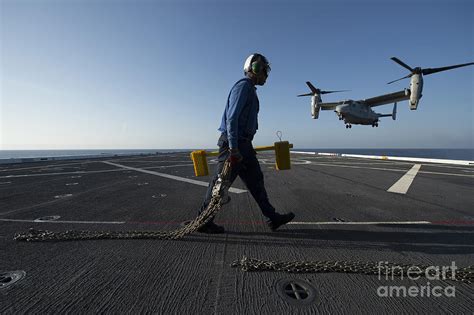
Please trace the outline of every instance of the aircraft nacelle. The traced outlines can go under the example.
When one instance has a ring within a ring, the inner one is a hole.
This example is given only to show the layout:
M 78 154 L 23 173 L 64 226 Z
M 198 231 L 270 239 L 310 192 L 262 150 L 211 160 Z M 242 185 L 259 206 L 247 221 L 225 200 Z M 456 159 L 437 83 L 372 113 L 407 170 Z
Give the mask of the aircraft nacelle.
M 313 119 L 318 119 L 320 110 L 320 105 L 319 105 L 322 101 L 320 95 L 318 94 L 314 94 L 313 96 L 312 94 L 311 110 L 311 114 Z
M 410 86 L 410 93 L 411 91 L 409 104 L 411 110 L 416 110 L 420 99 L 421 99 L 422 95 L 423 83 L 423 79 L 421 74 L 415 74 L 411 77 Z

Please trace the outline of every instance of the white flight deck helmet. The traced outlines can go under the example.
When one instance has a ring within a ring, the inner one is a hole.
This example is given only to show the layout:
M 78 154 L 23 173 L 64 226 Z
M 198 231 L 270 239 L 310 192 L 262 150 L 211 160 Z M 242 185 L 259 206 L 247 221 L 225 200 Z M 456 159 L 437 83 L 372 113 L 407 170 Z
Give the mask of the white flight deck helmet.
M 246 75 L 250 73 L 257 75 L 262 74 L 262 70 L 263 72 L 264 70 L 267 75 L 271 71 L 270 64 L 267 59 L 267 58 L 260 54 L 256 53 L 255 54 L 251 54 L 246 60 L 244 64 L 244 75 Z

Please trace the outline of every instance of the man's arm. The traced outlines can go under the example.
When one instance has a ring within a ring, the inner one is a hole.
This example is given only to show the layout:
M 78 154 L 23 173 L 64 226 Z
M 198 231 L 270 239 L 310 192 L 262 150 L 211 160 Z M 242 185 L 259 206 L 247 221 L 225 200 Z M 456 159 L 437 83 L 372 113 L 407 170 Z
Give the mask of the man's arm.
M 227 132 L 230 149 L 238 149 L 238 124 L 239 118 L 243 108 L 245 105 L 249 95 L 250 85 L 246 80 L 240 82 L 234 86 L 231 92 L 229 99 L 229 106 L 227 111 L 226 122 Z

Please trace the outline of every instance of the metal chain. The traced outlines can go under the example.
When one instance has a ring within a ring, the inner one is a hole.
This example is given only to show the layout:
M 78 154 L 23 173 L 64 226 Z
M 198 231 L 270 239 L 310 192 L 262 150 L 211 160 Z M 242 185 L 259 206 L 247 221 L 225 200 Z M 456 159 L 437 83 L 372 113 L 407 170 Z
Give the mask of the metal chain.
M 49 241 L 86 240 L 117 239 L 158 239 L 173 240 L 182 238 L 186 235 L 191 234 L 210 221 L 217 213 L 221 208 L 222 204 L 226 202 L 227 193 L 231 183 L 230 182 L 231 169 L 230 162 L 226 161 L 222 171 L 217 180 L 213 188 L 211 201 L 205 210 L 196 218 L 183 227 L 176 230 L 167 232 L 159 231 L 86 231 L 68 230 L 64 232 L 57 232 L 42 230 L 31 229 L 25 233 L 16 233 L 13 240 L 30 242 Z
M 278 271 L 290 273 L 328 273 L 332 272 L 341 273 L 350 273 L 391 277 L 412 277 L 423 276 L 436 277 L 438 271 L 431 266 L 403 264 L 399 264 L 387 262 L 340 261 L 292 261 L 288 262 L 270 261 L 266 261 L 253 258 L 248 258 L 244 256 L 241 260 L 237 260 L 232 263 L 230 267 L 240 267 L 242 271 Z M 445 270 L 446 280 L 461 281 L 465 283 L 472 283 L 474 280 L 474 265 L 462 268 L 457 268 L 454 270 L 450 267 Z
M 64 232 L 58 232 L 30 229 L 27 233 L 16 233 L 13 240 L 30 242 L 49 241 L 84 240 L 119 239 L 153 239 L 176 240 L 194 232 L 207 223 L 215 216 L 225 202 L 230 184 L 229 180 L 231 171 L 230 163 L 227 161 L 213 188 L 211 201 L 206 209 L 200 215 L 185 226 L 176 230 L 167 232 L 159 231 L 84 231 L 68 230 Z M 399 264 L 385 262 L 381 265 L 377 262 L 347 261 L 293 261 L 289 262 L 267 261 L 244 257 L 240 260 L 234 261 L 230 266 L 239 267 L 244 271 L 278 271 L 290 273 L 326 273 L 330 272 L 345 273 L 353 273 L 369 275 L 398 276 L 396 277 L 413 276 L 435 275 L 435 270 L 427 268 L 430 266 Z M 474 280 L 474 265 L 456 269 L 452 280 L 470 283 Z M 452 270 L 448 269 L 446 274 L 450 274 Z

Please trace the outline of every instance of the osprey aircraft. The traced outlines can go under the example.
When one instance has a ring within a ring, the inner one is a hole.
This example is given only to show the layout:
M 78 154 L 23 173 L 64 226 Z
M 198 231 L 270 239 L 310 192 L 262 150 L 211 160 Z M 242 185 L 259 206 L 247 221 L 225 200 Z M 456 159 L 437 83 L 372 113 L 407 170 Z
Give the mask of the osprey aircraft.
M 346 128 L 351 128 L 353 124 L 370 125 L 373 127 L 378 127 L 379 118 L 384 117 L 390 117 L 394 120 L 396 119 L 397 103 L 404 100 L 409 100 L 410 109 L 415 111 L 422 96 L 423 80 L 422 76 L 434 73 L 470 65 L 474 65 L 474 62 L 438 68 L 429 68 L 423 69 L 419 67 L 412 68 L 404 63 L 396 57 L 392 57 L 391 59 L 411 72 L 410 74 L 402 78 L 389 82 L 388 84 L 407 78 L 411 77 L 410 86 L 408 89 L 367 99 L 359 100 L 346 100 L 337 102 L 323 103 L 321 97 L 322 94 L 326 94 L 345 91 L 323 91 L 315 87 L 308 80 L 306 83 L 310 89 L 311 93 L 297 95 L 298 97 L 305 96 L 312 96 L 311 107 L 311 114 L 313 119 L 318 119 L 320 110 L 334 110 L 339 119 L 344 121 Z M 379 114 L 372 110 L 372 107 L 388 104 L 394 103 L 392 114 Z

